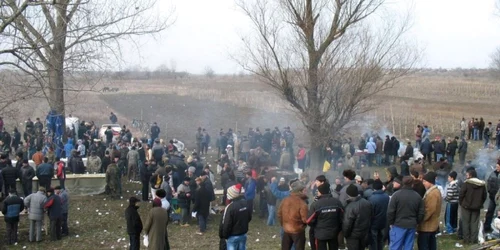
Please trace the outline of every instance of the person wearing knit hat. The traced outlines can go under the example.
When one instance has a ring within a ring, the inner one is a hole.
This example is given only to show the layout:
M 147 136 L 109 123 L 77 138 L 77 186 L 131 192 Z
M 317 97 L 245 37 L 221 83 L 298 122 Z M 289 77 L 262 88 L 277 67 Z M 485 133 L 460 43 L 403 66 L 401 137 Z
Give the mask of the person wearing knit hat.
M 281 241 L 282 249 L 291 249 L 293 244 L 296 249 L 305 249 L 306 236 L 305 235 L 305 230 L 307 226 L 308 207 L 306 202 L 307 198 L 304 192 L 306 188 L 302 182 L 298 180 L 290 181 L 290 195 L 282 200 L 280 207 L 279 207 L 277 215 L 284 232 Z
M 237 184 L 232 186 L 227 189 L 227 199 L 233 201 L 231 200 L 235 200 L 237 198 L 241 197 L 241 190 L 242 186 L 241 184 Z
M 345 208 L 345 212 L 342 225 L 343 229 L 342 231 L 346 240 L 347 249 L 366 249 L 366 242 L 365 237 L 369 234 L 370 230 L 370 224 L 372 216 L 372 206 L 370 202 L 363 198 L 359 195 L 359 191 L 356 185 L 350 184 L 347 188 L 346 192 L 349 197 L 348 203 Z
M 168 249 L 169 243 L 167 231 L 167 227 L 169 219 L 169 214 L 161 207 L 162 203 L 160 199 L 155 198 L 152 203 L 153 207 L 149 211 L 144 227 L 144 233 L 148 236 L 149 244 L 148 249 Z
M 423 198 L 424 205 L 425 209 L 425 216 L 424 220 L 420 222 L 417 229 L 418 233 L 418 242 L 419 248 L 426 249 L 437 249 L 436 233 L 439 228 L 439 219 L 441 211 L 442 198 L 441 193 L 437 186 L 435 184 L 437 174 L 433 172 L 429 172 L 423 176 L 423 183 L 427 191 L 426 192 Z M 477 240 L 477 234 L 476 237 Z
M 251 220 L 253 211 L 248 206 L 247 202 L 240 194 L 241 188 L 241 184 L 236 184 L 227 189 L 228 198 L 231 202 L 225 207 L 219 228 L 220 246 L 221 249 L 245 249 L 246 245 L 248 228 L 249 223 Z
M 372 204 L 373 212 L 371 220 L 371 230 L 372 244 L 369 249 L 383 249 L 385 244 L 384 243 L 384 237 L 385 229 L 387 226 L 387 214 L 388 206 L 390 199 L 389 195 L 383 190 L 383 183 L 379 178 L 373 181 L 372 186 L 374 190 L 368 200 Z
M 309 210 L 308 223 L 310 226 L 310 231 L 313 231 L 312 243 L 316 244 L 318 249 L 328 249 L 328 246 L 335 246 L 337 241 L 338 233 L 331 233 L 334 232 L 340 232 L 342 229 L 341 220 L 343 213 L 342 203 L 338 199 L 334 198 L 330 192 L 330 184 L 326 182 L 318 186 L 318 198 L 311 205 Z

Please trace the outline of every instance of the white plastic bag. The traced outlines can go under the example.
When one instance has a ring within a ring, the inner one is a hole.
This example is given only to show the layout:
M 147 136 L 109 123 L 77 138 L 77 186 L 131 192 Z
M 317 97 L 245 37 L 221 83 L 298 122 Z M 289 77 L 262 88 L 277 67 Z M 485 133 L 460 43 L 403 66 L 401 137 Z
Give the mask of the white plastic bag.
M 144 235 L 143 238 L 144 236 L 143 240 L 143 244 L 146 248 L 147 247 L 149 246 L 149 242 L 148 235 Z
M 478 242 L 479 244 L 483 244 L 485 241 L 483 234 L 483 222 L 481 221 L 480 220 L 479 227 Z
M 196 218 L 197 212 L 192 212 L 192 214 L 191 214 L 193 218 Z

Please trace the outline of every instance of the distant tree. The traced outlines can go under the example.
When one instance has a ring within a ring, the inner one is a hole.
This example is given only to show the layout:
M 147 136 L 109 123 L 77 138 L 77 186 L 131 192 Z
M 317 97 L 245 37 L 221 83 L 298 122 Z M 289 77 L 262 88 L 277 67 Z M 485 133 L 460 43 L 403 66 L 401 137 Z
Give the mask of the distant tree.
M 208 67 L 205 67 L 204 71 L 204 75 L 209 78 L 213 78 L 215 76 L 215 72 L 211 67 L 207 66 Z
M 282 97 L 298 115 L 309 134 L 311 165 L 317 168 L 322 166 L 321 152 L 328 140 L 341 134 L 342 130 L 349 124 L 375 108 L 376 104 L 372 98 L 376 94 L 393 87 L 402 77 L 410 73 L 419 56 L 418 52 L 402 39 L 409 26 L 408 18 L 393 20 L 383 13 L 384 0 L 261 0 L 239 0 L 238 4 L 254 26 L 255 36 L 243 39 L 244 50 L 242 55 L 234 57 L 243 68 L 258 76 Z

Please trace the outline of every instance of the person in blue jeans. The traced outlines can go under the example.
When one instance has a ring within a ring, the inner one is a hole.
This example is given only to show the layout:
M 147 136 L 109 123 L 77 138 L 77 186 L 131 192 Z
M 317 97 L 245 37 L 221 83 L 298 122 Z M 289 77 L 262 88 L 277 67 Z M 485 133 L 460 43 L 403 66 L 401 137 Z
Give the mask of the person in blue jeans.
M 267 226 L 271 226 L 275 225 L 276 217 L 276 204 L 277 200 L 275 196 L 272 193 L 270 187 L 270 183 L 267 183 L 265 187 L 264 186 L 264 191 L 266 195 L 266 199 L 268 212 Z
M 227 193 L 227 199 L 231 201 L 226 207 L 220 224 L 219 233 L 221 248 L 222 248 L 226 245 L 227 250 L 246 250 L 246 246 L 248 226 L 252 218 L 252 210 L 248 206 L 247 202 L 241 194 L 241 184 L 237 184 L 228 188 Z
M 448 179 L 448 183 L 446 189 L 446 194 L 445 200 L 446 202 L 445 219 L 446 233 L 451 234 L 457 232 L 458 211 L 459 193 L 458 186 L 456 178 L 457 178 L 457 172 L 453 171 L 449 173 Z

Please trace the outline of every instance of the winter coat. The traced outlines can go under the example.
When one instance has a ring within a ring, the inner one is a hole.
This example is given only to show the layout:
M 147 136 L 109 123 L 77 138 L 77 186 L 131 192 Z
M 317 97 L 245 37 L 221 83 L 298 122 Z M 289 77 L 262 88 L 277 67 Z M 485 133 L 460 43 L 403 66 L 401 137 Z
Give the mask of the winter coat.
M 366 149 L 369 154 L 374 154 L 376 150 L 376 144 L 374 142 L 373 138 L 370 138 L 368 143 L 366 145 Z
M 462 153 L 465 154 L 467 153 L 468 145 L 466 141 L 464 140 L 466 139 L 462 139 L 462 140 L 459 145 L 458 148 L 458 153 Z
M 264 190 L 267 204 L 272 206 L 276 206 L 277 199 L 273 194 L 270 187 L 271 184 L 269 184 L 265 186 Z
M 211 199 L 210 194 L 205 184 L 202 182 L 199 187 L 196 191 L 195 197 L 196 197 L 193 209 L 193 212 L 197 212 L 197 215 L 200 215 L 205 217 L 205 218 L 209 216 L 210 203 Z
M 420 146 L 420 150 L 422 154 L 427 155 L 425 154 L 430 154 L 433 150 L 432 145 L 428 138 L 426 138 L 422 143 Z
M 87 171 L 90 173 L 97 173 L 100 171 L 102 163 L 101 159 L 97 156 L 90 156 L 87 161 Z
M 245 189 L 245 193 L 244 195 L 246 200 L 251 200 L 255 199 L 256 191 L 256 182 L 253 178 L 249 178 L 245 183 L 244 187 Z
M 487 189 L 490 199 L 494 200 L 497 193 L 500 187 L 500 174 L 495 169 L 490 175 L 487 180 Z
M 447 154 L 451 156 L 455 156 L 456 152 L 457 148 L 458 150 L 458 145 L 456 144 L 458 144 L 456 140 L 454 140 L 450 142 L 447 146 L 447 151 L 446 149 Z
M 437 154 L 443 154 L 445 153 L 445 149 L 443 145 L 440 141 L 436 141 L 435 143 L 434 141 L 434 152 Z
M 382 154 L 383 150 L 383 141 L 380 139 L 376 139 L 376 153 L 378 154 Z
M 318 200 L 312 203 L 309 209 L 308 221 L 307 222 L 309 226 L 314 229 L 314 235 L 316 239 L 321 240 L 328 240 L 336 238 L 339 232 L 342 231 L 343 209 L 342 203 L 337 199 L 333 198 L 331 194 L 321 195 Z
M 425 211 L 424 219 L 420 222 L 418 226 L 417 231 L 422 232 L 436 232 L 439 227 L 439 220 L 441 212 L 442 198 L 441 193 L 436 185 L 427 190 L 425 195 L 423 199 Z
M 72 156 L 68 166 L 73 173 L 77 174 L 81 174 L 85 173 L 85 167 L 82 158 L 79 156 Z
M 20 176 L 20 174 L 18 170 L 12 166 L 10 165 L 9 165 L 3 169 L 0 173 L 3 179 L 4 184 L 7 184 L 12 185 L 16 183 L 16 181 Z
M 167 228 L 169 217 L 168 213 L 164 209 L 160 207 L 153 207 L 149 212 L 147 220 L 145 221 L 144 232 L 147 236 L 148 234 L 149 244 L 148 249 L 155 250 L 161 250 L 165 249 L 166 245 L 166 239 L 168 236 L 167 232 Z
M 353 180 L 345 183 L 344 184 L 340 192 L 339 199 L 342 203 L 344 207 L 347 205 L 347 201 L 349 197 L 348 196 L 346 192 L 348 187 L 350 184 L 354 184 L 358 189 L 359 194 L 362 195 L 363 191 L 362 187 Z
M 39 179 L 42 176 L 54 177 L 54 168 L 51 164 L 45 163 L 44 163 L 37 166 L 36 171 L 36 175 Z
M 61 161 L 59 161 L 58 163 L 57 161 L 57 166 L 56 175 L 57 179 L 61 180 L 65 180 L 66 178 L 65 167 L 65 163 Z
M 470 178 L 465 181 L 460 190 L 459 199 L 459 203 L 462 208 L 470 210 L 479 210 L 482 208 L 485 201 L 487 197 L 486 187 L 485 186 L 485 182 L 477 178 Z
M 69 209 L 69 197 L 68 192 L 64 189 L 59 193 L 60 201 L 61 199 L 61 204 L 62 214 L 67 214 Z
M 24 204 L 22 199 L 16 195 L 10 195 L 3 201 L 3 205 L 2 212 L 4 216 L 4 220 L 7 222 L 12 223 L 19 222 L 19 216 L 20 212 L 24 210 Z
M 184 185 L 184 183 L 182 183 L 178 186 L 177 190 L 177 194 L 178 194 L 177 198 L 178 200 L 178 204 L 180 208 L 189 208 L 191 203 L 191 191 L 189 187 L 189 186 Z M 189 193 L 189 198 L 188 196 Z
M 27 167 L 22 167 L 20 171 L 21 171 L 21 177 L 20 179 L 23 184 L 27 183 L 31 183 L 33 178 L 35 177 L 35 170 L 29 165 L 25 166 Z
M 290 153 L 287 151 L 283 151 L 280 158 L 279 167 L 281 169 L 288 169 L 292 167 L 291 162 Z
M 392 151 L 392 141 L 388 138 L 386 138 L 384 145 L 384 154 L 390 155 Z
M 405 150 L 405 151 L 404 155 L 408 157 L 413 157 L 414 155 L 414 150 L 413 146 L 409 145 L 408 145 Z
M 412 189 L 419 194 L 421 198 L 423 198 L 426 192 L 426 190 L 425 186 L 424 186 L 422 181 L 418 179 L 414 179 L 412 182 Z
M 44 211 L 43 205 L 44 205 L 47 198 L 44 192 L 39 191 L 36 193 L 31 194 L 24 199 L 24 203 L 26 208 L 28 208 L 28 212 L 29 212 L 28 218 L 31 220 L 41 220 L 43 219 Z
M 64 147 L 64 151 L 65 151 L 66 158 L 70 158 L 71 154 L 73 149 L 75 149 L 75 147 L 73 143 L 73 139 L 72 138 L 68 138 L 68 140 Z
M 139 211 L 137 211 L 139 207 L 133 205 L 129 205 L 125 211 L 125 217 L 127 225 L 127 233 L 130 235 L 137 235 L 141 233 L 143 228 L 143 226 L 142 221 L 138 212 Z
M 252 218 L 252 211 L 247 206 L 247 201 L 240 196 L 232 201 L 226 207 L 223 214 L 219 228 L 219 237 L 222 239 L 227 239 L 232 236 L 236 236 L 246 234 L 248 231 L 248 225 Z
M 307 225 L 308 213 L 308 208 L 306 202 L 307 196 L 300 193 L 291 193 L 290 196 L 283 199 L 278 210 L 277 216 L 280 223 L 283 228 L 284 232 L 291 234 L 295 234 L 300 233 L 304 231 Z
M 372 194 L 368 199 L 368 200 L 371 204 L 372 209 L 371 226 L 372 229 L 380 230 L 385 228 L 387 223 L 387 214 L 390 197 L 382 190 L 375 190 Z
M 349 239 L 366 239 L 370 230 L 371 226 L 372 210 L 371 203 L 365 199 L 360 196 L 353 198 L 349 198 L 348 203 L 346 207 L 343 221 L 342 225 L 343 229 L 344 237 Z
M 139 160 L 139 155 L 137 151 L 138 150 L 130 150 L 127 154 L 127 159 L 129 164 L 137 164 L 137 163 Z
M 400 170 L 402 176 L 408 176 L 410 175 L 409 166 L 407 161 L 402 161 L 400 164 L 401 170 L 401 172 Z
M 392 154 L 390 155 L 397 156 L 398 156 L 398 152 L 400 147 L 400 142 L 394 137 L 391 138 L 392 144 Z
M 48 214 L 50 219 L 53 220 L 58 218 L 62 218 L 62 206 L 60 197 L 54 193 L 50 196 L 48 197 L 44 205 L 44 209 L 48 210 Z
M 387 221 L 390 226 L 394 225 L 398 227 L 407 229 L 416 228 L 419 223 L 424 219 L 425 211 L 424 202 L 419 194 L 410 188 L 406 187 L 402 187 L 400 190 L 394 193 L 390 200 L 387 213 Z

